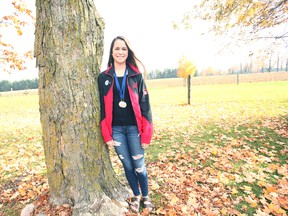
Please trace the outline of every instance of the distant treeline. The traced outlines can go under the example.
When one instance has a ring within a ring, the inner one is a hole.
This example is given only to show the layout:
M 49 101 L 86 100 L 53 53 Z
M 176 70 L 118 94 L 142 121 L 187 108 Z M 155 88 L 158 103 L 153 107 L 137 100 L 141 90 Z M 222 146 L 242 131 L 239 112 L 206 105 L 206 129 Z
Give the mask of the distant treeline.
M 11 82 L 7 80 L 0 81 L 0 92 L 13 91 L 19 90 L 36 89 L 38 88 L 38 78 L 34 78 L 36 79 L 28 80 L 29 79 L 24 80 Z M 177 76 L 177 69 L 175 68 L 176 69 L 172 69 L 154 70 L 149 72 L 148 75 L 148 79 L 155 79 L 172 78 L 176 78 Z
M 172 78 L 176 78 L 177 76 L 177 69 L 175 68 L 176 69 L 171 69 L 155 70 L 149 71 L 148 76 L 147 78 L 150 79 L 155 79 Z
M 7 80 L 0 81 L 0 92 L 14 91 L 18 90 L 37 89 L 38 87 L 38 78 L 34 78 L 36 79 L 28 80 L 29 79 L 24 80 L 11 82 Z M 149 72 L 148 75 L 148 79 L 154 79 L 173 78 L 177 78 L 177 69 L 175 68 L 176 69 L 172 69 L 154 70 Z
M 0 92 L 4 92 L 13 90 L 14 91 L 18 90 L 37 89 L 38 87 L 38 78 L 34 78 L 36 79 L 28 80 L 29 79 L 24 80 L 11 82 L 6 80 L 0 81 Z M 173 78 L 177 78 L 177 68 L 165 68 L 167 69 L 158 70 L 160 69 L 149 71 L 147 75 L 148 80 L 158 79 Z M 198 70 L 194 76 L 195 77 L 204 76 L 212 76 L 221 75 L 221 74 L 221 71 L 213 70 L 212 68 L 208 68 L 206 71 L 204 70 L 200 74 Z M 232 70 L 229 69 L 226 73 L 222 75 L 243 74 L 253 74 L 249 71 L 241 70 L 242 71 Z M 271 67 L 271 70 L 267 70 L 270 72 L 279 71 Z M 288 67 L 288 63 L 287 62 L 287 66 L 285 71 L 287 71 Z M 261 70 L 262 73 L 266 72 L 266 70 Z
M 4 92 L 8 91 L 32 89 L 37 89 L 38 87 L 38 80 L 36 77 L 35 79 L 29 80 L 24 80 L 11 82 L 6 80 L 0 81 L 0 92 Z

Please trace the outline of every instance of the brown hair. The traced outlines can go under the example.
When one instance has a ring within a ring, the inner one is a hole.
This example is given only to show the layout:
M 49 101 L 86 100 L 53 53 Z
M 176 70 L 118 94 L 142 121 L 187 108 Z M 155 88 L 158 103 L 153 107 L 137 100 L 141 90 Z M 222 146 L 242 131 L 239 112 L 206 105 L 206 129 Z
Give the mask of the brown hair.
M 137 63 L 138 61 L 141 64 L 145 71 L 145 67 L 143 63 L 136 57 L 134 52 L 131 48 L 131 46 L 127 39 L 125 37 L 121 36 L 116 36 L 112 41 L 110 48 L 109 54 L 108 67 L 112 66 L 114 64 L 114 60 L 112 54 L 114 45 L 116 40 L 123 40 L 126 45 L 128 49 L 128 56 L 126 62 L 128 64 L 130 64 L 134 66 L 139 69 Z

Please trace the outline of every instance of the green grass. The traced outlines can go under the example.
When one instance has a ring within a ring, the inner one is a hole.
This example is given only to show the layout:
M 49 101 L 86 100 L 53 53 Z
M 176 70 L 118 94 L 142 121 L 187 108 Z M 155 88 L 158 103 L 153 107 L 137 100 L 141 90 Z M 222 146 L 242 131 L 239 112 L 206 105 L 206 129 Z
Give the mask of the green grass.
M 155 130 L 153 144 L 148 151 L 149 160 L 154 163 L 162 159 L 164 154 L 167 159 L 166 163 L 172 162 L 176 164 L 175 157 L 180 148 L 184 148 L 194 160 L 193 167 L 209 168 L 227 175 L 238 176 L 242 179 L 238 183 L 231 180 L 222 187 L 228 187 L 232 185 L 239 189 L 239 194 L 234 196 L 240 199 L 239 203 L 234 205 L 234 209 L 245 215 L 254 215 L 258 209 L 262 210 L 268 207 L 258 202 L 257 208 L 253 207 L 240 197 L 244 194 L 248 196 L 250 192 L 241 192 L 244 185 L 250 185 L 253 194 L 259 199 L 264 196 L 265 186 L 260 187 L 258 184 L 261 178 L 266 186 L 270 184 L 277 185 L 279 179 L 286 178 L 276 172 L 271 174 L 268 165 L 275 165 L 281 167 L 287 165 L 288 121 L 288 82 L 273 82 L 269 83 L 251 83 L 236 85 L 216 85 L 192 86 L 191 95 L 191 105 L 187 106 L 187 88 L 173 88 L 169 89 L 161 88 L 150 90 Z M 219 151 L 233 149 L 235 154 L 241 154 L 241 158 L 235 160 L 232 155 L 228 155 L 223 152 L 223 156 L 219 155 L 211 155 L 205 159 L 199 158 L 208 154 L 212 147 Z M 218 162 L 231 156 L 230 163 L 231 168 L 227 169 Z M 256 177 L 251 184 L 247 182 L 245 175 L 257 175 L 261 172 L 265 173 L 260 177 Z M 250 158 L 245 155 L 247 151 L 253 152 Z M 158 175 L 153 176 L 157 182 Z M 235 147 L 233 142 L 239 143 Z M 247 159 L 252 161 L 247 164 Z
M 189 186 L 196 193 L 195 198 L 199 204 L 200 213 L 205 214 L 204 210 L 208 208 L 218 210 L 223 215 L 236 211 L 244 215 L 254 215 L 258 209 L 263 210 L 266 204 L 259 201 L 264 197 L 265 191 L 269 185 L 280 186 L 279 180 L 287 178 L 282 170 L 287 162 L 287 149 L 288 137 L 287 133 L 288 117 L 288 82 L 269 82 L 265 83 L 251 83 L 236 85 L 204 85 L 192 86 L 191 93 L 191 105 L 187 105 L 187 89 L 183 87 L 149 89 L 152 108 L 154 127 L 154 134 L 151 147 L 147 151 L 146 155 L 151 182 L 151 196 L 157 205 L 159 211 L 174 211 L 180 216 L 189 197 Z M 28 182 L 34 181 L 36 185 L 41 183 L 34 180 L 43 177 L 45 173 L 45 166 L 43 153 L 39 115 L 38 95 L 0 96 L 0 177 L 0 188 L 1 198 L 4 194 L 12 196 L 19 186 L 19 181 L 26 182 L 27 190 L 34 191 L 28 187 Z M 25 200 L 21 200 L 5 198 L 6 202 L 0 203 L 0 215 L 19 215 L 20 208 L 32 201 L 29 197 Z M 242 197 L 254 195 L 257 199 L 257 206 L 252 206 Z M 222 201 L 221 208 L 214 200 L 217 193 Z M 171 193 L 179 198 L 171 200 Z M 211 188 L 208 193 L 201 190 L 206 188 Z M 204 197 L 209 200 L 206 204 L 202 202 Z M 213 188 L 218 188 L 220 192 L 215 193 Z M 191 179 L 191 185 L 187 183 L 186 179 Z M 237 192 L 231 193 L 233 187 Z M 224 194 L 231 198 L 225 199 Z M 251 192 L 247 187 L 252 187 Z M 281 192 L 276 191 L 281 196 Z

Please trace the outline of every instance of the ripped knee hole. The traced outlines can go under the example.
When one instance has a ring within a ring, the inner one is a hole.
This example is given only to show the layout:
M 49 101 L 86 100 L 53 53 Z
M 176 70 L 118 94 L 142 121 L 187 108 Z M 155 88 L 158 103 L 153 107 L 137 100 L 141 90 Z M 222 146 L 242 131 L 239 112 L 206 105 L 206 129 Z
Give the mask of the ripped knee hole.
M 137 173 L 140 173 L 144 171 L 144 167 L 139 168 L 135 169 Z
M 131 157 L 135 160 L 138 160 L 144 157 L 143 156 L 142 154 L 138 154 L 140 155 L 133 156 Z

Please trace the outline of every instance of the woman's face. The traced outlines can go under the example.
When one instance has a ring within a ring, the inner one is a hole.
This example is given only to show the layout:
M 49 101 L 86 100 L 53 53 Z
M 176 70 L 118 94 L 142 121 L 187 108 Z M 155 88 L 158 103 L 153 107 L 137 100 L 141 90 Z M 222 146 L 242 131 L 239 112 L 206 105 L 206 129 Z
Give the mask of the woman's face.
M 125 63 L 128 56 L 128 48 L 123 40 L 119 39 L 117 39 L 114 43 L 114 45 L 112 51 L 112 56 L 114 60 L 114 63 L 119 63 L 117 64 Z

